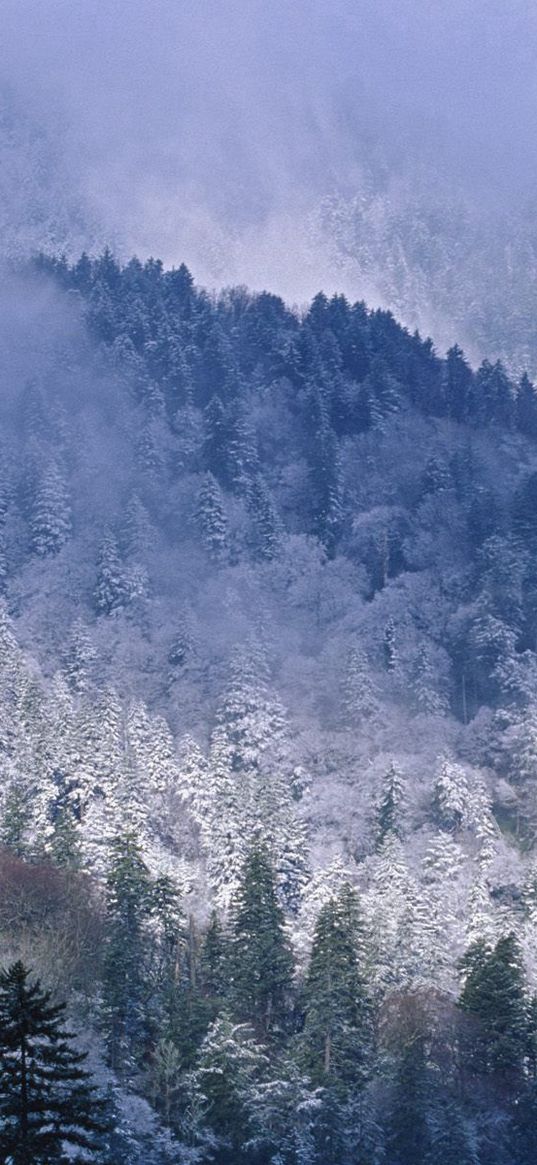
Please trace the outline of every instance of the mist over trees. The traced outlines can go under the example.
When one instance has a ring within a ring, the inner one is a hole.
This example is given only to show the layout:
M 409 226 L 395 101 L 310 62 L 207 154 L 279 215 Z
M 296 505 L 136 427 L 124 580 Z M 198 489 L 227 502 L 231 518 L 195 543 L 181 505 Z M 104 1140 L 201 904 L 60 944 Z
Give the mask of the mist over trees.
M 36 979 L 69 1005 L 103 1114 L 93 1158 L 123 1165 L 211 1162 L 227 1165 L 428 1165 L 434 1161 L 500 1165 L 530 1162 L 535 1115 L 536 867 L 535 863 L 537 462 L 537 397 L 530 379 L 513 380 L 499 362 L 472 367 L 459 346 L 440 357 L 431 342 L 402 328 L 390 313 L 321 293 L 300 313 L 272 294 L 231 287 L 216 296 L 198 288 L 186 266 L 168 270 L 156 259 L 120 265 L 109 251 L 74 262 L 43 257 L 4 282 L 0 340 L 5 370 L 0 467 L 0 758 L 0 851 L 2 992 Z M 17 1120 L 15 1086 L 0 1103 L 0 1122 Z M 9 1075 L 12 1051 L 0 1041 L 0 1061 Z M 53 1101 L 54 1061 L 46 1068 Z

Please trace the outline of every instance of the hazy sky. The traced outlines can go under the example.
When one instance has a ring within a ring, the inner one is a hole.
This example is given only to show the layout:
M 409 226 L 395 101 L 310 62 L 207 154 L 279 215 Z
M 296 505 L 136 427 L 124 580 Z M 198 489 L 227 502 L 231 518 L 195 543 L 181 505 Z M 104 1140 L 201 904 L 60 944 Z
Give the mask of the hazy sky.
M 323 249 L 311 234 L 308 217 L 319 198 L 334 192 L 352 197 L 366 164 L 392 176 L 425 167 L 440 181 L 463 183 L 475 204 L 509 203 L 532 194 L 537 178 L 537 5 L 527 0 L 290 0 L 1 0 L 0 62 L 8 90 L 36 126 L 43 125 L 62 156 L 62 182 L 67 200 L 82 201 L 107 237 L 128 250 L 157 253 L 170 263 L 186 258 L 200 277 L 269 284 L 291 296 L 307 294 L 325 277 Z M 15 189 L 12 214 L 22 213 Z

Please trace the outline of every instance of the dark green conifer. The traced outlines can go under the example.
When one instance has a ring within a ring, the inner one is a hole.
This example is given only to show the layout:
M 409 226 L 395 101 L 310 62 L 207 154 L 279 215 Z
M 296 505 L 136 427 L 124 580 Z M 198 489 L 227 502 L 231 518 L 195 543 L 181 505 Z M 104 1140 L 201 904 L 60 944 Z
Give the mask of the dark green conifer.
M 346 886 L 322 908 L 317 921 L 305 989 L 305 1020 L 302 1042 L 305 1064 L 314 1083 L 356 1088 L 364 1085 L 369 1070 L 372 1041 L 372 1013 L 364 962 L 364 939 L 356 895 L 350 886 Z
M 106 1129 L 103 1104 L 91 1087 L 89 1074 L 83 1067 L 85 1056 L 77 1052 L 73 1044 L 73 1035 L 63 1027 L 65 1005 L 53 1005 L 49 994 L 43 991 L 38 980 L 31 984 L 28 971 L 19 960 L 0 975 L 0 1154 L 2 1161 L 14 1165 L 50 1165 L 70 1159 L 69 1151 L 84 1150 L 92 1155 L 92 1161 L 101 1160 L 99 1148 Z
M 127 834 L 115 843 L 111 868 L 107 883 L 107 934 L 104 967 L 104 1002 L 110 1060 L 113 1067 L 119 1071 L 127 1070 L 140 1051 L 146 1034 L 147 1018 L 144 1005 L 149 990 L 146 976 L 148 961 L 148 941 L 146 924 L 152 909 L 152 892 L 149 874 L 136 839 L 133 834 Z
M 260 844 L 256 843 L 246 859 L 243 869 L 241 883 L 233 905 L 233 920 L 230 957 L 230 998 L 237 1016 L 265 1035 L 280 1030 L 285 1023 L 294 962 L 285 930 L 283 913 L 277 898 L 274 875 L 266 849 Z
M 464 984 L 458 1005 L 474 1020 L 466 1037 L 468 1063 L 475 1072 L 492 1075 L 511 1083 L 522 1076 L 527 1048 L 528 1024 L 521 951 L 515 935 L 502 937 L 492 949 L 482 942 L 472 945 L 463 962 Z
M 401 775 L 396 766 L 392 763 L 383 781 L 382 792 L 377 814 L 376 848 L 380 849 L 389 836 L 400 838 L 402 833 L 402 819 L 404 808 L 404 785 Z

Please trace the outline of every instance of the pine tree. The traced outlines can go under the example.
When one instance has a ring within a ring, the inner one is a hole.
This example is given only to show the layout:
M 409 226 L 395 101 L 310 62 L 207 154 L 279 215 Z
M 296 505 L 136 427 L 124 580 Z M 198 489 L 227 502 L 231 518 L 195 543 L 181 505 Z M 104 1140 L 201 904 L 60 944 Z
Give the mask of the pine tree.
M 293 959 L 284 926 L 284 916 L 277 900 L 274 875 L 266 850 L 257 843 L 250 852 L 243 867 L 241 882 L 232 907 L 232 925 L 230 955 L 230 998 L 237 1016 L 263 1035 L 274 1034 L 281 1031 L 285 1024 L 288 1012 L 293 966 Z
M 468 1036 L 467 1059 L 474 1071 L 494 1076 L 511 1083 L 522 1077 L 527 1047 L 528 1024 L 521 951 L 515 936 L 511 934 L 499 939 L 493 948 L 483 941 L 475 943 L 468 951 L 462 963 L 462 968 L 465 979 L 459 1002 L 461 1009 L 478 1023 Z
M 415 701 L 418 711 L 425 713 L 440 715 L 445 714 L 448 710 L 447 701 L 443 693 L 439 691 L 438 678 L 438 670 L 427 643 L 423 643 L 420 647 L 413 662 L 410 680 Z
M 91 1087 L 89 1073 L 83 1068 L 84 1056 L 74 1049 L 72 1034 L 63 1027 L 64 1005 L 52 1005 L 50 995 L 42 990 L 39 980 L 31 984 L 28 971 L 20 961 L 0 974 L 0 1149 L 2 1160 L 15 1165 L 51 1165 L 55 1162 L 63 1162 L 79 1149 L 92 1154 L 92 1161 L 100 1160 L 99 1145 L 106 1130 L 103 1105 Z
M 423 1031 L 417 1030 L 405 1037 L 398 1055 L 397 1054 L 387 1131 L 387 1148 L 390 1165 L 425 1165 L 437 1159 L 432 1154 L 432 1141 L 427 1118 L 430 1099 L 430 1085 L 426 1053 L 425 1037 Z
M 156 532 L 148 511 L 138 495 L 134 492 L 129 499 L 126 507 L 121 540 L 124 551 L 128 558 L 143 562 L 147 554 L 154 546 L 156 539 Z
M 462 423 L 467 417 L 471 407 L 471 402 L 473 379 L 472 371 L 464 356 L 463 352 L 456 344 L 447 353 L 445 365 L 445 386 L 446 410 L 449 418 Z
M 359 728 L 364 723 L 373 719 L 378 711 L 377 692 L 371 674 L 371 668 L 364 652 L 357 647 L 352 647 L 348 653 L 346 667 L 342 682 L 342 718 L 347 725 L 352 728 Z
M 310 481 L 313 510 L 313 532 L 323 544 L 329 557 L 333 557 L 341 533 L 343 521 L 342 486 L 341 465 L 337 438 L 328 420 L 323 405 L 317 411 L 319 415 L 318 426 L 313 436 L 310 458 Z
M 285 1056 L 280 1060 L 273 1059 L 270 1064 L 270 1071 L 251 1081 L 248 1091 L 250 1114 L 250 1128 L 246 1148 L 249 1155 L 248 1162 L 275 1162 L 285 1165 L 315 1165 L 319 1160 L 316 1144 L 316 1134 L 322 1103 L 322 1089 L 312 1087 L 311 1083 L 290 1056 Z M 348 1163 L 356 1161 L 356 1157 L 350 1157 Z M 348 1165 L 343 1159 L 339 1165 Z
M 215 394 L 209 402 L 204 412 L 205 431 L 206 435 L 203 450 L 206 469 L 223 485 L 229 484 L 228 459 L 228 447 L 230 432 L 230 425 L 221 398 Z
M 250 1165 L 251 1157 L 246 1146 L 253 1129 L 253 1088 L 266 1065 L 266 1056 L 247 1025 L 234 1023 L 230 1016 L 224 1012 L 211 1026 L 201 1046 L 195 1067 L 187 1080 L 187 1113 L 190 1117 L 189 1139 L 193 1146 L 209 1143 L 218 1165 Z M 197 1113 L 197 1120 L 192 1120 L 192 1113 Z
M 72 625 L 64 657 L 64 671 L 70 686 L 74 692 L 81 693 L 86 692 L 91 685 L 97 654 L 87 628 L 82 619 L 77 619 Z
M 229 436 L 226 449 L 226 461 L 230 483 L 234 492 L 247 498 L 251 488 L 259 473 L 259 458 L 255 431 L 245 408 L 241 404 L 236 410 L 229 432 Z
M 280 548 L 283 531 L 282 524 L 276 511 L 264 480 L 258 475 L 253 479 L 248 488 L 247 499 L 248 509 L 253 521 L 254 533 L 252 540 L 252 547 L 254 554 L 259 560 L 269 561 L 275 558 Z
M 384 632 L 382 648 L 384 666 L 388 672 L 393 673 L 396 671 L 398 663 L 397 648 L 397 635 L 395 622 L 393 618 L 390 618 L 387 623 Z
M 314 1083 L 331 1089 L 341 1097 L 364 1086 L 371 1066 L 372 1036 L 372 1011 L 364 963 L 365 943 L 356 895 L 347 884 L 321 909 L 314 933 L 310 962 L 304 991 L 305 1021 L 301 1041 L 304 1063 Z
M 435 820 L 442 829 L 455 833 L 468 821 L 469 811 L 470 794 L 467 777 L 463 768 L 446 758 L 442 763 L 439 775 L 435 784 L 433 798 L 433 812 Z
M 225 930 L 216 911 L 212 911 L 203 939 L 201 948 L 199 969 L 200 977 L 200 989 L 207 1004 L 209 1012 L 214 1012 L 210 1020 L 214 1020 L 229 989 L 229 961 L 230 957 L 229 942 L 229 935 Z
M 45 467 L 37 471 L 31 495 L 29 516 L 31 548 L 40 557 L 57 554 L 69 538 L 71 530 L 71 512 L 65 482 L 57 464 L 50 462 Z
M 389 836 L 400 838 L 402 834 L 402 829 L 405 804 L 405 787 L 403 779 L 397 767 L 392 763 L 383 780 L 382 792 L 377 812 L 376 841 L 376 849 L 380 850 Z
M 401 408 L 401 400 L 399 386 L 385 362 L 379 358 L 375 358 L 371 363 L 370 369 L 360 388 L 360 399 L 363 427 L 381 430 L 385 427 L 387 419 Z
M 269 686 L 269 671 L 263 646 L 254 641 L 234 652 L 230 663 L 228 684 L 216 712 L 216 723 L 211 735 L 209 760 L 189 767 L 188 794 L 207 848 L 209 876 L 216 891 L 218 904 L 227 906 L 240 878 L 249 840 L 256 831 L 268 848 L 277 879 L 279 892 L 288 904 L 296 908 L 303 882 L 306 860 L 304 827 L 296 812 L 296 764 L 285 711 Z
M 128 600 L 128 587 L 126 577 L 120 555 L 118 542 L 111 530 L 106 528 L 100 547 L 97 564 L 97 575 L 94 593 L 95 606 L 98 614 L 108 615 L 123 608 Z
M 537 438 L 537 393 L 534 385 L 529 379 L 525 372 L 520 381 L 517 397 L 517 425 L 520 431 L 525 435 L 534 439 Z
M 196 518 L 204 546 L 210 557 L 217 562 L 225 560 L 228 547 L 228 534 L 225 503 L 222 492 L 215 477 L 208 471 L 204 477 L 197 499 Z
M 110 1061 L 115 1070 L 127 1073 L 140 1053 L 145 1039 L 147 1024 L 144 1002 L 148 990 L 147 977 L 149 943 L 147 925 L 152 907 L 152 894 L 150 878 L 135 835 L 127 834 L 116 842 L 113 848 L 112 863 L 107 882 L 107 928 L 103 986 L 105 1019 L 107 1031 Z

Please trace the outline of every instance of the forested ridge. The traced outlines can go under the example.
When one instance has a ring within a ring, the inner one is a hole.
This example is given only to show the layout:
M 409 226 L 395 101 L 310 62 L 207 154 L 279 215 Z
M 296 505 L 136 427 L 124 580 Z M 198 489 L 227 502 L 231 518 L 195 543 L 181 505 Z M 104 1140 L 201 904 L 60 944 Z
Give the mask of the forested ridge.
M 514 382 L 499 362 L 472 368 L 457 346 L 441 358 L 431 342 L 402 328 L 390 313 L 320 294 L 301 311 L 239 286 L 214 295 L 196 287 L 186 266 L 167 271 L 157 260 L 120 265 L 109 251 L 74 263 L 42 256 L 29 268 L 5 276 L 0 334 L 4 381 L 0 470 L 0 709 L 1 799 L 0 1009 L 14 1006 L 26 969 L 67 1006 L 95 1088 L 97 1118 L 88 1158 L 116 1165 L 211 1162 L 221 1165 L 524 1165 L 532 1160 L 537 1114 L 537 396 L 528 376 Z M 62 1160 L 59 1133 L 57 1156 L 21 1156 L 20 1163 Z M 89 1104 L 84 1075 L 81 1118 Z

